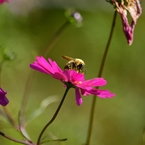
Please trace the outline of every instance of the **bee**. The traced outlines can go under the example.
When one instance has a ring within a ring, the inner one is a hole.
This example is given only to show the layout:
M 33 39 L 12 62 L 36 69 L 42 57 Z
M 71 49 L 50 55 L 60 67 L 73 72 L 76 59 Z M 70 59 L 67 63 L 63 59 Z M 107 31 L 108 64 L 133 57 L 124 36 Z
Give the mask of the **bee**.
M 85 64 L 83 60 L 77 58 L 73 58 L 68 56 L 62 56 L 62 58 L 67 60 L 69 61 L 65 64 L 64 69 L 67 70 L 74 70 L 78 73 L 84 73 L 84 70 Z

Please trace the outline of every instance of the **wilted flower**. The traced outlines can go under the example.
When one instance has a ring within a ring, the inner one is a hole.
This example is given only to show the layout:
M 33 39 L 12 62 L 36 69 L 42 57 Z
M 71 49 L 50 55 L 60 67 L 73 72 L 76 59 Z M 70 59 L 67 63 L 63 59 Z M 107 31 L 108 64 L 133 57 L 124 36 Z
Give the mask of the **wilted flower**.
M 117 10 L 120 15 L 122 20 L 123 30 L 129 45 L 131 45 L 133 41 L 133 38 L 135 26 L 137 22 L 137 20 L 141 14 L 142 13 L 142 9 L 140 3 L 140 1 L 138 0 L 106 0 L 109 2 L 114 5 L 115 9 Z M 127 16 L 127 11 L 129 12 L 132 18 L 131 24 L 129 24 Z
M 65 84 L 65 86 L 75 88 L 76 100 L 77 105 L 81 105 L 83 101 L 82 100 L 81 94 L 84 96 L 93 94 L 98 96 L 102 98 L 110 98 L 114 96 L 110 91 L 106 90 L 99 90 L 92 87 L 101 86 L 102 86 L 106 85 L 107 81 L 102 78 L 94 78 L 90 80 L 85 80 L 84 75 L 85 74 L 79 73 L 78 73 L 74 70 L 64 70 L 64 71 L 59 67 L 55 61 L 53 61 L 49 58 L 47 62 L 45 59 L 45 58 L 37 56 L 36 59 L 33 64 L 30 64 L 30 66 L 31 68 L 36 70 L 50 75 L 54 78 L 58 80 L 59 80 Z
M 6 106 L 9 102 L 7 98 L 6 97 L 7 92 L 5 92 L 1 87 L 0 89 L 0 103 L 2 106 Z

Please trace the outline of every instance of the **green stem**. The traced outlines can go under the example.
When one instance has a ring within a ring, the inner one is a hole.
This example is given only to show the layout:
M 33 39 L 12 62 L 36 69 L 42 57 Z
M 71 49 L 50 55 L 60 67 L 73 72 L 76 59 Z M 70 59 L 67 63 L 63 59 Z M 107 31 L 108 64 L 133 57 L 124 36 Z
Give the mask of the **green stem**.
M 7 107 L 2 107 L 5 114 L 9 122 L 15 129 L 19 131 L 18 127 L 16 123 L 8 110 Z
M 143 145 L 145 145 L 145 129 L 144 127 L 142 137 L 143 141 Z
M 25 118 L 26 103 L 27 105 L 29 93 L 32 85 L 32 83 L 34 79 L 35 73 L 37 72 L 33 71 L 30 71 L 25 87 L 24 94 L 23 96 L 21 108 L 20 115 L 21 120 L 20 124 L 24 125 L 25 121 L 24 117 Z M 51 39 L 48 44 L 48 45 L 43 52 L 41 52 L 42 57 L 43 55 L 46 56 L 52 48 L 57 41 L 60 36 L 64 30 L 65 30 L 69 23 L 67 20 L 57 31 Z
M 13 118 L 6 107 L 2 107 L 5 114 L 10 124 L 15 127 L 16 130 L 18 130 L 18 128 Z M 2 86 L 2 82 L 1 81 L 2 79 L 1 80 L 2 77 L 2 69 L 4 62 L 4 60 L 2 60 L 0 64 L 0 88 Z
M 61 101 L 53 116 L 50 121 L 46 124 L 40 133 L 40 134 L 37 141 L 37 145 L 40 145 L 41 138 L 45 131 L 52 122 L 53 124 L 53 122 L 57 116 L 61 108 L 63 103 L 70 88 L 71 87 L 67 87 Z
M 35 145 L 32 143 L 28 143 L 25 141 L 18 140 L 4 134 L 5 133 L 0 132 L 0 135 L 8 139 L 9 140 L 13 141 L 14 142 L 15 142 L 26 145 Z
M 28 134 L 25 129 L 25 125 L 24 127 L 21 123 L 20 110 L 19 113 L 18 119 L 19 125 L 19 130 L 21 134 L 28 142 L 32 142 Z
M 98 77 L 101 77 L 102 75 L 103 70 L 107 56 L 109 48 L 112 38 L 114 30 L 115 24 L 117 14 L 117 10 L 116 12 L 115 10 L 113 19 L 110 33 L 108 41 L 104 52 L 100 66 L 99 72 L 98 73 Z M 95 96 L 93 96 L 91 108 L 90 114 L 90 118 L 89 122 L 88 131 L 86 142 L 86 144 L 84 145 L 90 145 L 90 143 L 92 132 L 94 117 L 95 110 L 97 97 Z M 95 88 L 97 89 L 100 87 Z
M 22 135 L 26 137 L 24 138 L 29 138 L 28 134 L 26 134 L 27 133 L 25 129 L 24 130 L 25 122 L 25 117 L 26 107 L 28 100 L 29 95 L 31 88 L 36 72 L 34 71 L 30 71 L 29 73 L 25 87 L 24 94 L 22 100 L 22 104 L 21 106 L 19 118 L 20 122 L 20 128 L 23 128 L 24 132 L 20 132 L 22 133 L 26 132 L 25 133 L 25 136 L 24 134 Z M 67 20 L 57 31 L 51 39 L 48 44 L 48 45 L 43 52 L 41 52 L 42 57 L 43 55 L 46 56 L 52 48 L 57 41 L 64 30 L 65 30 L 69 23 Z
M 21 126 L 25 126 L 25 117 L 26 107 L 28 100 L 29 93 L 31 89 L 32 84 L 35 76 L 35 71 L 32 71 L 30 70 L 27 80 L 25 87 L 24 93 L 22 98 L 22 102 L 20 111 L 19 118 L 20 123 L 18 124 Z
M 45 57 L 47 56 L 47 55 L 50 51 L 54 45 L 58 40 L 63 31 L 70 25 L 70 22 L 68 21 L 66 21 L 58 30 L 55 34 L 51 39 L 46 48 L 47 49 L 43 49 L 45 50 L 40 54 Z

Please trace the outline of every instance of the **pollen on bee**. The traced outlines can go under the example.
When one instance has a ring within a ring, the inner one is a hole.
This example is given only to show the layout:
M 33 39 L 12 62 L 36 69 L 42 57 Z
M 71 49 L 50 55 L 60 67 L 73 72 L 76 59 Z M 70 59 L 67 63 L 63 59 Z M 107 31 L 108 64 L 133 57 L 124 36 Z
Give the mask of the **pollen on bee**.
M 74 70 L 78 73 L 82 73 L 83 75 L 84 71 L 84 68 L 85 64 L 83 60 L 77 58 L 73 58 L 66 56 L 63 56 L 61 57 L 65 59 L 69 61 L 65 64 L 64 69 L 67 70 Z

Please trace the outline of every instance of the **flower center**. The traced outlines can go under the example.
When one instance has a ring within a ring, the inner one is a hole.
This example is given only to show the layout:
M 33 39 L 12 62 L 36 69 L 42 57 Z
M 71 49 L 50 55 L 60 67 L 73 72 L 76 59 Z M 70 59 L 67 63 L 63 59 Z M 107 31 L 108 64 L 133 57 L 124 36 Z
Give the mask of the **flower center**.
M 77 85 L 78 84 L 82 84 L 82 81 L 76 81 L 73 83 Z
M 71 82 L 63 82 L 65 85 L 71 88 L 75 88 L 76 86 L 77 85 L 82 84 L 82 81 L 74 81 L 73 83 Z

